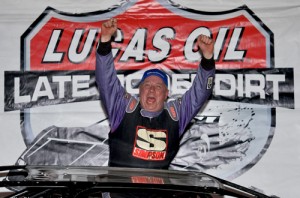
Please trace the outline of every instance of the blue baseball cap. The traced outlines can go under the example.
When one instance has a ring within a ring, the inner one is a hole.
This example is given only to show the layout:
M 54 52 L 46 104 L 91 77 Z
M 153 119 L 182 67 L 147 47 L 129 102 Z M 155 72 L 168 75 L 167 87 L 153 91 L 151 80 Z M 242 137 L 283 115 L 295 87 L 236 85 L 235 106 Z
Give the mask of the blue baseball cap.
M 167 88 L 168 86 L 168 78 L 166 73 L 158 69 L 151 69 L 146 71 L 145 71 L 141 80 L 139 84 L 140 85 L 147 77 L 152 76 L 156 76 L 161 78 L 166 86 Z

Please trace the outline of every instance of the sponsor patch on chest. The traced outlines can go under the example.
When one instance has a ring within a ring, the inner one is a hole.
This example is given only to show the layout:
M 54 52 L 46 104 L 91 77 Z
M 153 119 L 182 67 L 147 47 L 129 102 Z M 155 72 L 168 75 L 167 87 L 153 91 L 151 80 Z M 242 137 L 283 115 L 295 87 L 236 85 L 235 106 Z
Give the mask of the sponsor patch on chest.
M 134 157 L 139 158 L 145 160 L 163 160 L 166 158 L 167 146 L 167 137 L 168 135 L 167 130 L 151 129 L 146 128 L 142 126 L 137 126 L 136 131 L 136 135 L 132 154 Z

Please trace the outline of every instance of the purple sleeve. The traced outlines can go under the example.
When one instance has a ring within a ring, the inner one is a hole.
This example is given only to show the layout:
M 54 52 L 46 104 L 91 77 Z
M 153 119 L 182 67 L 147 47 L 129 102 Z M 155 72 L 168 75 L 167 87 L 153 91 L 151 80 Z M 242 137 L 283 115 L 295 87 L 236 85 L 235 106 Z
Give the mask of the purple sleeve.
M 212 86 L 213 80 L 215 73 L 215 63 L 213 59 L 208 60 L 203 58 L 199 67 L 197 71 L 197 74 L 190 89 L 182 96 L 181 102 L 177 102 L 179 114 L 179 132 L 181 136 L 185 130 L 185 129 L 188 124 L 197 114 L 201 108 L 205 103 L 212 92 Z
M 108 118 L 110 122 L 111 132 L 115 131 L 119 125 L 125 113 L 126 106 L 129 100 L 125 98 L 126 90 L 122 87 L 117 75 L 116 70 L 115 70 L 113 57 L 111 52 L 107 53 L 109 54 L 103 55 L 96 53 L 96 69 L 95 73 L 96 81 L 100 95 L 101 101 L 106 111 Z

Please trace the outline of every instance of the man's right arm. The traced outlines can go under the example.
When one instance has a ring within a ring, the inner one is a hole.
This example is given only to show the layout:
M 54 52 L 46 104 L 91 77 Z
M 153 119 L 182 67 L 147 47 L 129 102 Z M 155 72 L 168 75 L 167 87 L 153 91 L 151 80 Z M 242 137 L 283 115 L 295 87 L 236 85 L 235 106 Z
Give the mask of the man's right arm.
M 126 93 L 119 80 L 117 77 L 117 73 L 114 66 L 114 61 L 111 50 L 111 41 L 105 42 L 101 42 L 100 40 L 96 55 L 96 69 L 95 73 L 96 81 L 100 95 L 101 101 L 107 113 L 110 123 L 112 132 L 117 128 L 121 121 L 125 113 L 125 109 L 128 102 L 125 98 Z

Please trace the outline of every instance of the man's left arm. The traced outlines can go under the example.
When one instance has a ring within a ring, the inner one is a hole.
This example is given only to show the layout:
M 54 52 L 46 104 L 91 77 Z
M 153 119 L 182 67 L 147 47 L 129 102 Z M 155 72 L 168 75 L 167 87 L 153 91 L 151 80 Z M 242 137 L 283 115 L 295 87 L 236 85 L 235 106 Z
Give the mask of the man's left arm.
M 183 95 L 179 104 L 178 103 L 179 111 L 179 124 L 180 130 L 179 128 L 180 136 L 184 132 L 185 128 L 188 124 L 197 114 L 201 108 L 205 103 L 211 94 L 213 87 L 213 81 L 215 74 L 215 63 L 213 59 L 214 58 L 208 59 L 203 58 L 199 67 L 197 71 L 197 74 L 190 89 Z
M 177 102 L 179 113 L 179 130 L 180 136 L 184 132 L 186 127 L 191 120 L 195 117 L 201 108 L 205 103 L 211 94 L 212 92 L 215 73 L 215 62 L 213 58 L 214 42 L 211 38 L 203 35 L 200 35 L 197 40 L 197 44 L 202 55 L 202 59 L 200 63 L 199 67 L 197 71 L 197 74 L 190 89 L 183 95 L 180 102 L 178 100 Z

